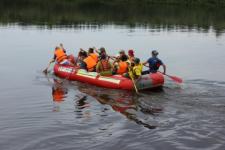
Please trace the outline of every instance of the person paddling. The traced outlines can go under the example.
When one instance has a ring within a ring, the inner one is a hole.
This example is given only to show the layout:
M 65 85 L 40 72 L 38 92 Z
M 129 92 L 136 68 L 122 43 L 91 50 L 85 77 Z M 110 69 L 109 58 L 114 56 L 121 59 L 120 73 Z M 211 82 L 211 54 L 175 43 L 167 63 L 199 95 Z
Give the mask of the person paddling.
M 66 51 L 62 43 L 61 42 L 59 46 L 66 54 Z
M 152 57 L 150 58 L 145 62 L 142 64 L 144 65 L 148 64 L 149 70 L 143 71 L 142 74 L 145 75 L 143 74 L 156 73 L 161 65 L 162 67 L 163 65 L 163 74 L 166 74 L 166 65 L 157 57 L 159 53 L 155 50 L 153 50 L 151 54 L 152 54 Z
M 140 63 L 140 59 L 139 58 L 135 58 L 134 61 L 134 65 L 130 66 L 129 67 L 129 72 L 124 74 L 125 77 L 129 78 L 138 79 L 142 74 L 143 65 L 144 64 Z
M 59 64 L 64 65 L 70 65 L 70 62 L 68 61 L 66 51 L 60 48 L 61 47 L 56 47 L 54 52 L 54 56 L 52 60 L 52 62 L 56 62 L 55 61 Z
M 53 59 L 49 62 L 48 66 L 44 71 L 43 69 L 43 73 L 47 74 L 49 68 L 52 63 L 55 62 L 62 65 L 73 65 L 73 63 L 69 63 L 71 62 L 67 59 L 71 59 L 71 61 L 74 57 L 72 55 L 68 57 L 64 48 L 63 49 L 63 44 L 60 44 L 59 48 L 58 46 L 57 46 L 54 51 L 54 55 Z

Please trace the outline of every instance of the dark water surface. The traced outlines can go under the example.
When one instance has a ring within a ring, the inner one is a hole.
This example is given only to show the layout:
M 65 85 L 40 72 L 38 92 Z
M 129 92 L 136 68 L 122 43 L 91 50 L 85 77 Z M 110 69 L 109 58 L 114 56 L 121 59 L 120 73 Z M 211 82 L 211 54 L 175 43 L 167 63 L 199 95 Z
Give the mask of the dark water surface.
M 184 12 L 178 14 L 185 14 L 190 18 L 186 20 L 181 16 L 174 14 L 168 18 L 164 17 L 171 8 L 164 9 L 163 13 L 155 13 L 156 18 L 149 19 L 146 25 L 143 20 L 150 17 L 146 14 L 141 20 L 138 16 L 143 16 L 136 12 L 133 18 L 126 18 L 126 24 L 119 25 L 114 22 L 119 22 L 124 19 L 117 20 L 113 17 L 105 18 L 112 15 L 110 11 L 105 16 L 87 13 L 85 17 L 64 17 L 67 21 L 72 19 L 72 23 L 64 24 L 56 24 L 61 16 L 49 14 L 49 18 L 40 13 L 39 17 L 31 19 L 32 14 L 38 10 L 27 13 L 28 9 L 20 9 L 15 6 L 13 8 L 5 8 L 5 13 L 0 12 L 0 39 L 1 53 L 0 58 L 1 62 L 0 69 L 0 146 L 0 150 L 47 150 L 94 149 L 98 150 L 105 149 L 124 149 L 135 150 L 139 149 L 186 150 L 221 150 L 225 149 L 225 60 L 225 39 L 223 17 L 215 11 L 207 11 L 208 21 L 198 21 L 204 13 L 200 10 L 189 15 Z M 92 46 L 99 47 L 103 46 L 107 48 L 109 54 L 115 55 L 121 48 L 126 50 L 133 48 L 136 54 L 143 61 L 149 57 L 151 49 L 158 49 L 160 57 L 168 67 L 168 74 L 176 75 L 183 78 L 185 82 L 181 85 L 177 85 L 167 77 L 163 89 L 141 92 L 140 97 L 133 92 L 101 88 L 77 82 L 71 82 L 57 78 L 51 73 L 46 76 L 41 73 L 52 57 L 54 47 L 59 43 L 63 43 L 68 53 L 76 55 L 80 47 L 87 48 Z M 82 18 L 88 18 L 89 14 L 91 19 L 96 20 L 102 23 L 82 23 Z M 59 97 L 52 97 L 55 92 L 61 93 Z M 68 16 L 69 12 L 63 10 L 64 16 Z M 152 11 L 143 11 L 147 14 L 152 14 Z M 132 26 L 134 22 L 143 24 Z M 13 11 L 15 7 L 17 14 Z M 76 25 L 76 21 L 81 22 Z

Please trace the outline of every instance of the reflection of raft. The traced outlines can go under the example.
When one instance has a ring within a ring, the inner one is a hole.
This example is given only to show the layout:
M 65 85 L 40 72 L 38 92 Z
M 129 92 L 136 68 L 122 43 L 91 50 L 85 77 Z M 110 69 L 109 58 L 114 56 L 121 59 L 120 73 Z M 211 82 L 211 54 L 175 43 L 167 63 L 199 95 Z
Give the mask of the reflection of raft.
M 65 66 L 57 64 L 55 64 L 54 68 L 54 72 L 56 76 L 70 80 L 83 82 L 102 87 L 116 89 L 132 90 L 134 87 L 132 82 L 133 81 L 129 79 L 121 76 L 122 75 L 115 75 L 108 77 L 104 76 L 100 76 L 98 73 L 94 72 L 88 72 L 82 69 L 78 69 L 74 67 L 69 66 Z M 136 81 L 136 85 L 139 90 L 144 90 L 153 88 L 157 87 L 161 87 L 164 83 L 164 78 L 162 74 L 160 73 L 153 73 L 155 74 L 142 75 L 140 79 Z

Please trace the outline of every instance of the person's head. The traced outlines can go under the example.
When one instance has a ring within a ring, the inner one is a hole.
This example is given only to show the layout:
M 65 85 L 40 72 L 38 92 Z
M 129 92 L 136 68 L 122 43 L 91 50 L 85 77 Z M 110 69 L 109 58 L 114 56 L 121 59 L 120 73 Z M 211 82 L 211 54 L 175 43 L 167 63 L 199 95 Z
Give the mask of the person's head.
M 115 57 L 117 59 L 119 59 L 120 58 L 120 54 L 116 54 Z
M 158 50 L 152 50 L 152 56 L 155 57 L 159 54 L 157 51 Z
M 63 47 L 63 45 L 64 44 L 60 43 L 60 47 Z
M 124 55 L 125 55 L 125 51 L 124 50 L 120 50 L 119 53 L 121 56 Z
M 86 58 L 87 56 L 87 52 L 85 51 L 80 51 L 79 53 L 79 57 L 82 58 Z
M 102 47 L 99 49 L 101 54 L 104 53 L 105 55 L 106 51 L 104 47 Z
M 134 57 L 134 52 L 131 48 L 128 52 L 128 54 L 130 57 Z
M 93 48 L 89 48 L 88 53 L 94 53 L 94 49 Z
M 101 60 L 106 60 L 106 55 L 105 54 L 101 54 L 100 59 Z
M 55 50 L 59 50 L 61 48 L 57 46 L 56 45 Z
M 121 57 L 121 61 L 127 61 L 127 59 L 128 59 L 126 55 L 122 55 Z
M 134 62 L 135 64 L 136 65 L 140 63 L 140 59 L 139 58 L 135 58 Z

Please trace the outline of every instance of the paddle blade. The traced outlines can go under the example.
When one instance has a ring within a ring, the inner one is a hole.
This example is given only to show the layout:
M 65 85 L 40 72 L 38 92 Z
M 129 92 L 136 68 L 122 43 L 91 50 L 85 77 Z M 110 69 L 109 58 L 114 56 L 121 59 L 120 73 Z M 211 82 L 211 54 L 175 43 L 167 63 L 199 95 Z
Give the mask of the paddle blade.
M 174 81 L 178 83 L 182 83 L 184 81 L 180 78 L 175 76 L 167 76 L 169 77 Z
M 44 70 L 43 69 L 43 73 L 47 74 L 48 73 L 47 68 Z

